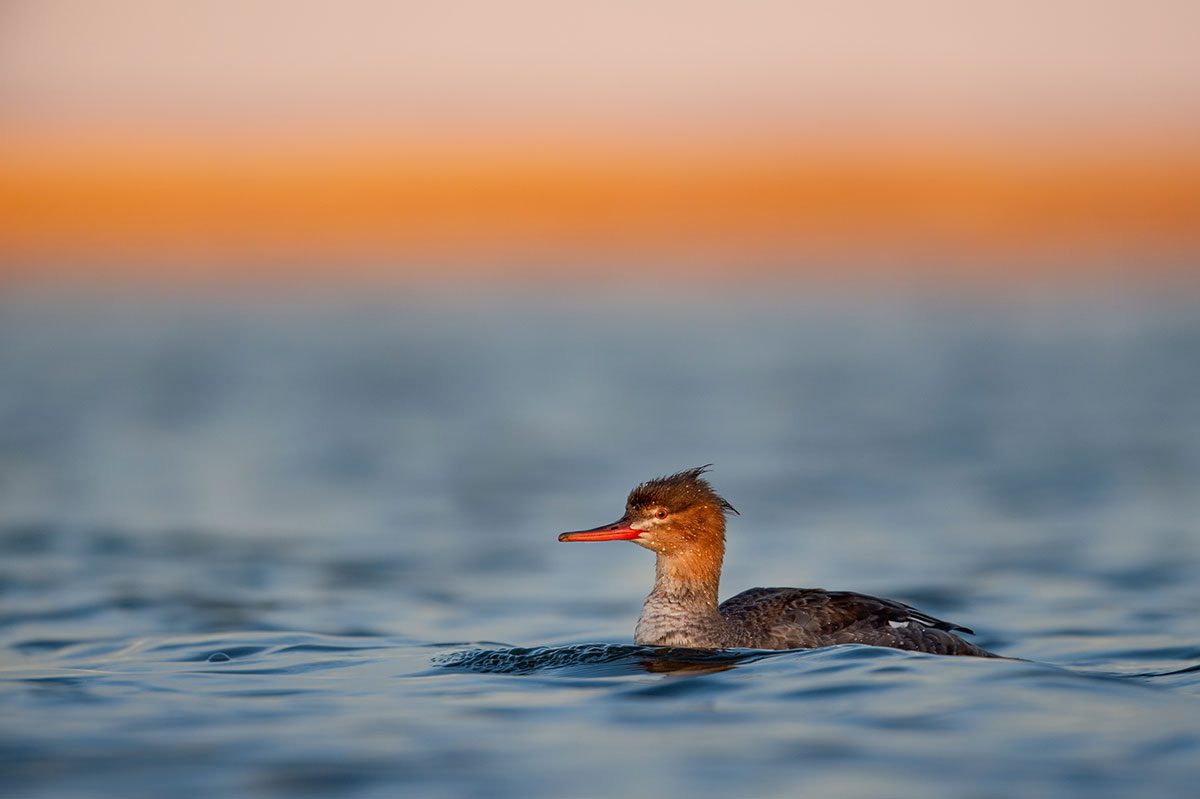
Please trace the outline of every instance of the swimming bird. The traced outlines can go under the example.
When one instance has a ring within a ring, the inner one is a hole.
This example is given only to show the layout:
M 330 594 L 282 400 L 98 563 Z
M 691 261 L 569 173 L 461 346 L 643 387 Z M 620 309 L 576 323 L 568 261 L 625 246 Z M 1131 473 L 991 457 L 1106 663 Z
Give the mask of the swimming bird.
M 737 648 L 784 649 L 821 647 L 840 644 L 864 644 L 946 655 L 999 657 L 959 637 L 956 632 L 973 634 L 972 630 L 936 618 L 900 602 L 852 592 L 805 588 L 751 588 L 718 604 L 718 589 L 725 548 L 726 513 L 738 513 L 703 477 L 711 464 L 640 483 L 628 496 L 624 515 L 615 522 L 588 530 L 562 533 L 557 540 L 565 542 L 628 540 L 656 553 L 655 583 L 642 608 L 634 638 L 636 644 L 705 649 Z

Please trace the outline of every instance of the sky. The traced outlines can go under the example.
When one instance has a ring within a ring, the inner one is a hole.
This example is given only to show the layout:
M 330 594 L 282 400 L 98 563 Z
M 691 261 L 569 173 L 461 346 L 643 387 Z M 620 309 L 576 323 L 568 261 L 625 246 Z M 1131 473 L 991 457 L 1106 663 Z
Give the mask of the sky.
M 729 127 L 792 123 L 845 124 L 919 117 L 935 124 L 1047 128 L 1104 123 L 1126 128 L 1197 124 L 1200 98 L 1197 39 L 1200 5 L 1187 0 L 994 2 L 661 2 L 581 2 L 569 0 L 378 2 L 112 0 L 104 3 L 63 0 L 8 0 L 0 29 L 0 88 L 8 117 L 33 121 L 184 124 L 270 124 L 275 121 L 361 123 L 457 124 L 461 120 L 555 124 L 657 125 L 696 120 Z
M 0 229 L 1 262 L 41 260 L 153 260 L 165 247 L 191 249 L 202 258 L 371 252 L 397 261 L 500 252 L 514 260 L 543 249 L 606 257 L 603 242 L 620 241 L 624 250 L 682 251 L 699 231 L 722 230 L 725 254 L 747 254 L 746 242 L 767 241 L 773 257 L 821 244 L 854 255 L 864 239 L 883 252 L 900 240 L 877 220 L 900 219 L 917 253 L 996 248 L 1001 230 L 1041 251 L 1090 258 L 1099 250 L 1200 252 L 1194 231 L 1200 172 L 1200 4 L 1184 0 L 997 2 L 548 2 L 377 2 L 113 0 L 10 0 L 0 8 L 0 205 L 11 213 Z M 256 197 L 272 226 L 228 234 L 247 209 L 212 198 Z M 339 186 L 347 198 L 337 211 L 288 199 L 297 191 L 329 196 Z M 695 195 L 733 196 L 750 182 L 752 199 L 695 209 Z M 819 225 L 822 196 L 849 198 L 835 224 Z M 448 193 L 459 197 L 454 211 L 432 220 L 410 209 L 438 208 Z M 638 196 L 658 199 L 622 204 L 637 211 L 595 213 Z M 1090 240 L 1079 232 L 1090 213 L 1101 230 Z M 514 193 L 527 214 L 513 223 Z M 483 191 L 490 180 L 509 193 Z

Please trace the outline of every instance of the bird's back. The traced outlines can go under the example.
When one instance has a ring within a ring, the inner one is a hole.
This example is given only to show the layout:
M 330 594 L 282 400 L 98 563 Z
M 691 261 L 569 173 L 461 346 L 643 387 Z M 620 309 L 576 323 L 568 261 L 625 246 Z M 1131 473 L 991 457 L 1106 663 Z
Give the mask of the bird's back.
M 955 631 L 971 634 L 971 630 L 933 617 L 903 603 L 852 592 L 788 588 L 752 588 L 728 599 L 718 607 L 733 640 L 727 646 L 774 649 L 811 648 L 851 643 L 890 647 L 946 655 L 997 656 L 955 635 Z

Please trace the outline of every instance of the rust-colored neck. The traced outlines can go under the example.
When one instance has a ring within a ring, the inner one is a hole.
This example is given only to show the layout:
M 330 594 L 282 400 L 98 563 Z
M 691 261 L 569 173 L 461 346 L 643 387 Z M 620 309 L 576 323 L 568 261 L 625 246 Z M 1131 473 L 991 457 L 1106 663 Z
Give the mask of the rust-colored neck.
M 657 552 L 655 582 L 652 595 L 682 599 L 715 609 L 717 605 L 719 584 L 724 552 L 724 526 L 722 522 L 694 535 L 684 536 Z

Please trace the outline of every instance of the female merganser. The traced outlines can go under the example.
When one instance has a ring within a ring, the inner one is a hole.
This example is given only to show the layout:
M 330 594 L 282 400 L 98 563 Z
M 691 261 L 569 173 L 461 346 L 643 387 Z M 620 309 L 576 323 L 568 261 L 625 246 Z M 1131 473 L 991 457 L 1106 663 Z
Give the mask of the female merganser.
M 642 483 L 633 489 L 627 500 L 625 515 L 616 522 L 589 530 L 561 534 L 558 541 L 595 541 L 628 540 L 657 553 L 655 584 L 645 602 L 633 637 L 636 644 L 697 648 L 749 648 L 772 649 L 811 648 L 850 643 L 874 645 L 946 655 L 999 657 L 955 635 L 953 631 L 974 634 L 970 629 L 934 618 L 900 602 L 849 592 L 788 588 L 751 588 L 718 605 L 718 586 L 724 553 L 726 512 L 739 513 L 701 477 L 711 464 Z

